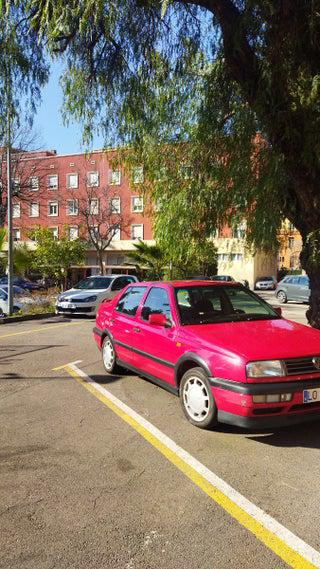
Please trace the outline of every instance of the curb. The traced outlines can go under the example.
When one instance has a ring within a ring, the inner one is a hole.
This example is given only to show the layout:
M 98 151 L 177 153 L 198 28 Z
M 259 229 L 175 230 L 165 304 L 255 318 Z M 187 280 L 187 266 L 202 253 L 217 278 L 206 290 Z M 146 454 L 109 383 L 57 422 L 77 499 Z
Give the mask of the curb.
M 53 312 L 49 312 L 49 313 L 36 314 L 32 315 L 28 315 L 12 317 L 5 317 L 0 319 L 0 325 L 8 323 L 14 323 L 22 321 L 33 320 L 40 320 L 45 319 L 49 317 L 53 317 L 57 315 Z

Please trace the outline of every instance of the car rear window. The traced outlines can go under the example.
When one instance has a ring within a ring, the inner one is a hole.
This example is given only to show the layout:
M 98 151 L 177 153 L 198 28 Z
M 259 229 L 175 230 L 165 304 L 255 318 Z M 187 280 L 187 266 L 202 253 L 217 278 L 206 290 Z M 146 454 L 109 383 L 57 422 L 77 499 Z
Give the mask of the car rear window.
M 120 298 L 115 308 L 115 311 L 121 313 L 125 314 L 129 316 L 133 316 L 135 315 L 139 305 L 142 297 L 147 287 L 136 287 L 129 287 Z
M 175 295 L 181 322 L 182 325 L 204 324 L 233 321 L 239 321 L 258 320 L 279 318 L 279 315 L 266 303 L 252 292 L 240 287 L 222 285 L 220 286 L 200 286 L 175 288 Z

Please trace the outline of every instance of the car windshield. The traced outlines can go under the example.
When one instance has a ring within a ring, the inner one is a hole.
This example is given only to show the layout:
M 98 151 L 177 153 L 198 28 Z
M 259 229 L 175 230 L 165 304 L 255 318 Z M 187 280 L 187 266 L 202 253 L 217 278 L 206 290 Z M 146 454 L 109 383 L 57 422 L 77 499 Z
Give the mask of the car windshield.
M 181 322 L 182 325 L 207 324 L 215 323 L 258 320 L 273 319 L 279 318 L 279 315 L 265 302 L 250 291 L 242 287 L 222 285 L 218 286 L 192 286 L 176 288 L 175 295 Z
M 267 277 L 260 277 L 259 280 L 264 281 L 273 281 L 273 277 L 269 276 L 265 276 Z
M 72 288 L 85 290 L 92 289 L 105 289 L 109 288 L 112 278 L 106 277 L 91 277 L 81 281 L 76 285 Z

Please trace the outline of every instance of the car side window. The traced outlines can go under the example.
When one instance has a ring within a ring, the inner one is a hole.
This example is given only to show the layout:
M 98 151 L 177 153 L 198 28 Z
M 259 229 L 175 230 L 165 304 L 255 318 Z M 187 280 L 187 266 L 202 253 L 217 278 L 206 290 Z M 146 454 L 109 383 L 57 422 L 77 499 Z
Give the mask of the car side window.
M 152 287 L 149 292 L 143 306 L 141 313 L 141 319 L 147 321 L 148 321 L 149 315 L 154 314 L 165 314 L 166 318 L 171 320 L 171 314 L 169 301 L 169 297 L 167 292 L 164 288 L 158 287 Z
M 309 281 L 308 277 L 304 276 L 300 277 L 299 278 L 299 283 L 300 285 L 308 287 L 309 285 Z
M 5 300 L 7 299 L 7 295 L 4 291 L 0 290 L 0 298 L 1 300 Z
M 292 277 L 292 282 L 290 283 L 295 285 L 299 284 L 299 277 Z
M 123 280 L 122 277 L 121 277 L 114 280 L 111 286 L 111 290 L 113 291 L 122 290 L 120 289 L 124 288 L 125 284 L 123 284 Z
M 133 316 L 135 315 L 139 305 L 142 297 L 147 287 L 131 287 L 126 290 L 119 300 L 115 308 L 115 311 L 129 316 Z
M 283 281 L 287 284 L 293 284 L 293 277 L 285 277 L 285 281 Z

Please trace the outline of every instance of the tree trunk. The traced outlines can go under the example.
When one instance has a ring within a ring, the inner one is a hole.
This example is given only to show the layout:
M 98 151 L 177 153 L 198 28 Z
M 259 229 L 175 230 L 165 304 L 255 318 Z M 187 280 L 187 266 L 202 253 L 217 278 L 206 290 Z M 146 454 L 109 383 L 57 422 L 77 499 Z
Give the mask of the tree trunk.
M 105 266 L 103 262 L 103 251 L 99 250 L 97 250 L 97 258 L 100 269 L 100 274 L 103 275 L 105 274 Z
M 306 313 L 307 320 L 312 327 L 320 329 L 320 230 L 318 229 L 302 236 L 303 242 L 302 251 L 300 257 L 301 265 L 308 275 L 310 283 L 310 298 L 309 307 Z

